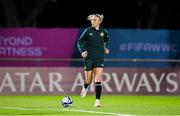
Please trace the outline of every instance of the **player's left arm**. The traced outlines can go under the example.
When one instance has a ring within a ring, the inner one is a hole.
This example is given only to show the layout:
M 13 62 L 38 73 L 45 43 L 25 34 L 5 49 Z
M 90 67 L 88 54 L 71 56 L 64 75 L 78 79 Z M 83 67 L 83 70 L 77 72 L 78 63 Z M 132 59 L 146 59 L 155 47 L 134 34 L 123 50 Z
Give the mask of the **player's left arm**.
M 104 47 L 104 51 L 107 55 L 109 52 L 109 44 L 110 38 L 108 34 L 108 32 L 109 31 L 105 30 L 105 36 L 104 41 L 104 45 L 105 49 Z

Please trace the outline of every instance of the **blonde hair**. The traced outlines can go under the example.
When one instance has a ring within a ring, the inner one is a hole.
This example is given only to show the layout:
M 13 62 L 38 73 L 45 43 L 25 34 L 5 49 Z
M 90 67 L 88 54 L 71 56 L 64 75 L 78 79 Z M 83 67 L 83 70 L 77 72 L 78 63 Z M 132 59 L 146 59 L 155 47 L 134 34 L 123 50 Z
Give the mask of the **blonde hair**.
M 99 18 L 101 22 L 102 22 L 104 18 L 103 13 L 102 15 L 98 14 L 92 14 L 88 16 L 87 19 L 89 21 L 91 21 L 94 16 L 100 17 Z

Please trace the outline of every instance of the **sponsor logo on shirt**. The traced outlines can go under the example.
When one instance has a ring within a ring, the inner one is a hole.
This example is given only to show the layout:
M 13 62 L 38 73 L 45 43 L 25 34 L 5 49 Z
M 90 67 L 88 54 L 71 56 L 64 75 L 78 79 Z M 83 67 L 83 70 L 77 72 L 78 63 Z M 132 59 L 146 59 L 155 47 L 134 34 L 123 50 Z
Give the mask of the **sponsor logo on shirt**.
M 94 33 L 89 33 L 90 36 L 94 35 L 92 34 Z

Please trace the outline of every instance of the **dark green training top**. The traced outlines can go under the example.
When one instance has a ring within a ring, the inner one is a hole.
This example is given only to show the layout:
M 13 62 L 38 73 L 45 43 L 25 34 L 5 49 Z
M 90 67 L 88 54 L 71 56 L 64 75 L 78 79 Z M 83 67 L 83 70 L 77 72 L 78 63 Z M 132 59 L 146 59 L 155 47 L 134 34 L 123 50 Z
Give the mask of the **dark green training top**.
M 79 39 L 77 43 L 78 48 L 80 52 L 81 53 L 85 51 L 89 52 L 88 53 L 88 57 L 91 58 L 104 58 L 104 48 L 110 49 L 109 48 L 109 37 L 106 29 L 102 28 L 99 28 L 99 30 L 97 30 L 93 27 L 88 27 L 90 28 L 86 28 L 83 33 Z

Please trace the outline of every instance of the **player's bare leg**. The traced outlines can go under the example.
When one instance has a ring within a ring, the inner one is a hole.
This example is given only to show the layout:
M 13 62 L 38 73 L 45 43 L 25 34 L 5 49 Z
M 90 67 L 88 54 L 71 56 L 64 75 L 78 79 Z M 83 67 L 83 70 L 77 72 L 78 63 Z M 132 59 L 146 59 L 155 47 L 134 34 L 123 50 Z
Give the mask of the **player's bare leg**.
M 83 72 L 85 73 L 85 81 L 84 86 L 81 92 L 81 97 L 85 97 L 87 93 L 89 85 L 91 84 L 93 77 L 93 71 L 91 70 L 92 71 L 87 71 Z
M 102 78 L 103 68 L 94 68 L 94 70 L 93 70 L 95 74 L 95 86 L 96 98 L 95 105 L 93 106 L 98 107 L 100 107 L 101 106 L 100 101 L 101 94 L 102 90 L 102 85 L 101 84 Z
M 90 71 L 84 71 L 85 75 L 85 79 L 87 84 L 91 84 L 93 77 L 93 71 L 92 70 Z

